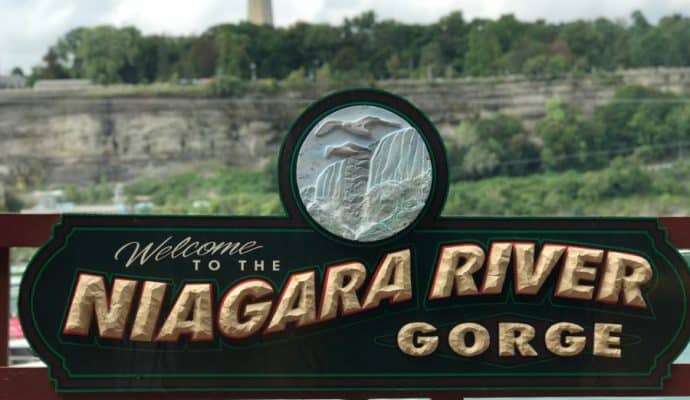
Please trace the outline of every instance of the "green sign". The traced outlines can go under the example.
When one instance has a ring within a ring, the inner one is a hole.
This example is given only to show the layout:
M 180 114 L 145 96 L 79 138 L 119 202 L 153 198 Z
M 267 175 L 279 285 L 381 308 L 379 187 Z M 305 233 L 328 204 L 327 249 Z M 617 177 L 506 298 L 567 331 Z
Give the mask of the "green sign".
M 281 198 L 287 215 L 279 218 L 66 215 L 29 266 L 22 283 L 20 297 L 21 322 L 28 340 L 47 365 L 58 391 L 185 391 L 216 390 L 249 394 L 291 392 L 327 394 L 360 391 L 383 393 L 482 390 L 548 389 L 573 392 L 662 388 L 671 364 L 688 342 L 687 290 L 690 279 L 687 266 L 656 219 L 588 218 L 440 218 L 449 178 L 441 138 L 425 116 L 405 100 L 380 91 L 360 90 L 332 94 L 309 107 L 292 127 L 281 150 L 279 168 Z

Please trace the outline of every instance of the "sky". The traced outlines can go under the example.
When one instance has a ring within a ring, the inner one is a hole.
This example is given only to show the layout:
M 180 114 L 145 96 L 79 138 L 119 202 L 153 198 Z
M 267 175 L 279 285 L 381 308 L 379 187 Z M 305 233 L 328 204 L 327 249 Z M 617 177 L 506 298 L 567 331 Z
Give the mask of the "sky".
M 60 36 L 75 27 L 108 24 L 119 26 L 133 25 L 146 34 L 161 33 L 175 35 L 199 34 L 214 24 L 242 21 L 247 16 L 247 0 L 0 0 L 0 73 L 7 73 L 16 65 L 27 71 L 40 62 L 48 47 L 55 43 Z M 278 26 L 288 26 L 298 21 L 340 24 L 345 17 L 357 15 L 366 10 L 374 10 L 380 19 L 394 19 L 408 23 L 430 23 L 455 10 L 461 10 L 468 20 L 476 17 L 495 18 L 510 12 L 520 19 L 530 21 L 541 19 L 554 22 L 596 18 L 601 16 L 613 19 L 625 19 L 636 9 L 642 10 L 650 21 L 655 22 L 659 17 L 676 13 L 690 14 L 690 0 L 587 0 L 565 1 L 543 0 L 424 0 L 420 1 L 390 0 L 273 0 L 274 20 Z

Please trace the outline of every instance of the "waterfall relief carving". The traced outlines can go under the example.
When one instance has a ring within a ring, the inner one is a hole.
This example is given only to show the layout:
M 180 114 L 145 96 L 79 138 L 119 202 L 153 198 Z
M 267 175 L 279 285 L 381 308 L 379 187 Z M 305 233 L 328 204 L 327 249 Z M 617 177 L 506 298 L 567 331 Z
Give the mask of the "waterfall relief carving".
M 315 222 L 332 234 L 352 241 L 371 242 L 386 239 L 402 231 L 415 221 L 426 203 L 431 189 L 432 171 L 430 154 L 419 132 L 400 116 L 381 107 L 366 105 L 354 105 L 333 112 L 318 122 L 305 139 L 299 151 L 297 162 L 297 184 L 302 202 L 307 212 Z

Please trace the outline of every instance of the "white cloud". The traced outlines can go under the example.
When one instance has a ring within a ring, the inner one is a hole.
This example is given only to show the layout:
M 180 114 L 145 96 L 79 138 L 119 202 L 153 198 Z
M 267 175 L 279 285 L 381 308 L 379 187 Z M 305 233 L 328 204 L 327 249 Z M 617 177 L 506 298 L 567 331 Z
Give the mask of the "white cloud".
M 74 27 L 110 24 L 119 26 L 134 25 L 145 33 L 198 34 L 214 24 L 240 21 L 246 17 L 246 0 L 0 0 L 0 71 L 5 73 L 16 64 L 27 70 L 40 61 L 48 46 L 56 42 L 58 37 Z M 430 0 L 424 1 L 376 0 L 273 0 L 274 18 L 279 26 L 288 26 L 298 21 L 340 23 L 344 18 L 355 16 L 366 10 L 374 10 L 380 19 L 394 19 L 408 23 L 430 23 L 454 10 L 461 10 L 467 19 L 479 17 L 495 18 L 503 14 L 512 13 L 522 20 L 545 19 L 551 21 L 566 21 L 584 18 L 589 19 L 602 16 L 615 19 L 628 17 L 633 10 L 640 8 L 652 22 L 669 13 L 686 13 L 690 8 L 690 0 L 581 0 L 568 2 L 548 0 Z
M 244 16 L 246 7 L 229 7 L 227 2 L 212 0 L 197 0 L 193 2 L 181 0 L 150 0 L 146 1 L 134 0 L 120 0 L 106 22 L 119 26 L 132 25 L 137 27 L 146 33 L 187 34 L 198 34 L 213 25 L 230 21 L 240 21 Z

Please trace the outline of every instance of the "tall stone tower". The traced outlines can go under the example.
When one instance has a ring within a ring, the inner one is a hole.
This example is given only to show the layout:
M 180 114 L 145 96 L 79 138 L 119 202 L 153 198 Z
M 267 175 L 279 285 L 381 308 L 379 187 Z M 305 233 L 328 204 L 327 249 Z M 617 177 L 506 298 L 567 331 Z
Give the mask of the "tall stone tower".
M 258 25 L 266 25 L 273 26 L 273 21 L 272 4 L 271 0 L 248 0 L 248 20 L 252 23 Z

